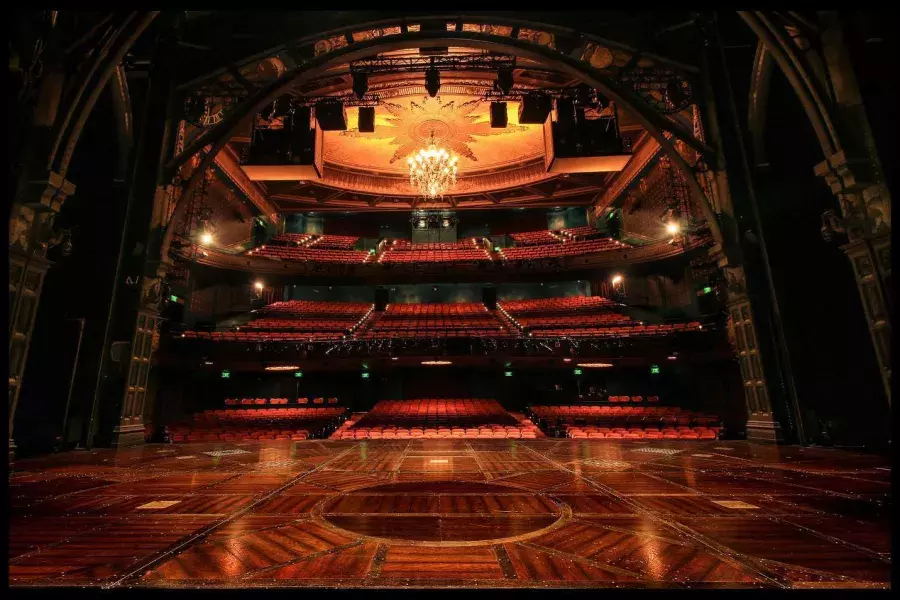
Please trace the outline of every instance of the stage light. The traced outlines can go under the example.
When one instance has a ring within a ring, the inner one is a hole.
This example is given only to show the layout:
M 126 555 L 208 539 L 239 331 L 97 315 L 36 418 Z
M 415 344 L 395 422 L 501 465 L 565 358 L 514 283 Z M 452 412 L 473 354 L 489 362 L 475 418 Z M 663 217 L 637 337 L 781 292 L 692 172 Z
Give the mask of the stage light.
M 398 357 L 391 357 L 391 360 L 395 361 L 398 360 Z
M 618 285 L 623 282 L 623 277 L 624 276 L 616 274 L 618 275 L 613 276 L 612 281 L 613 285 Z
M 202 245 L 208 246 L 212 244 L 214 240 L 213 236 L 210 232 L 205 232 L 201 234 L 200 239 Z
M 673 355 L 671 355 L 666 358 L 671 361 L 677 360 L 677 356 Z
M 436 97 L 441 86 L 439 71 L 432 65 L 425 73 L 425 88 L 431 98 Z
M 352 90 L 358 99 L 362 100 L 368 90 L 368 78 L 366 73 L 362 72 L 356 72 L 352 74 Z
M 570 358 L 564 358 L 563 361 L 564 362 L 568 363 L 571 362 L 572 359 Z
M 671 235 L 677 235 L 680 230 L 679 225 L 675 222 L 669 222 L 666 226 L 667 232 Z
M 264 288 L 264 284 L 261 280 L 257 280 L 254 284 L 254 288 L 259 291 L 262 291 Z

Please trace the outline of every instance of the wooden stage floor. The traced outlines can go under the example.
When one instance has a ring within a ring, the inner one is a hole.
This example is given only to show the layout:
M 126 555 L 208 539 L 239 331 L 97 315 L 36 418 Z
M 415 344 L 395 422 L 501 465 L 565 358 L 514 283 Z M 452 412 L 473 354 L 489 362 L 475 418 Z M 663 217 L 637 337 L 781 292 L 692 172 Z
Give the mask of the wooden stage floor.
M 196 587 L 416 587 L 535 588 L 636 587 L 889 588 L 891 527 L 890 464 L 881 458 L 824 449 L 772 448 L 737 442 L 646 442 L 627 440 L 509 440 L 327 441 L 153 445 L 130 449 L 71 453 L 17 462 L 9 480 L 9 582 L 11 586 Z

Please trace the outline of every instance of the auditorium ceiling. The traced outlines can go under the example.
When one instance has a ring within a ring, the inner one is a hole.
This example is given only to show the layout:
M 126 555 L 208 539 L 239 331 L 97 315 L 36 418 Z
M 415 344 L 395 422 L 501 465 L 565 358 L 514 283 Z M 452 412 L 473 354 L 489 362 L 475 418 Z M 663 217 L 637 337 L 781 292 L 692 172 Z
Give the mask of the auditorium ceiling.
M 369 93 L 379 97 L 375 111 L 375 132 L 359 132 L 357 108 L 347 107 L 347 130 L 324 132 L 322 178 L 313 180 L 255 182 L 257 187 L 280 212 L 439 209 L 533 208 L 588 205 L 606 189 L 617 173 L 567 174 L 547 174 L 544 158 L 544 133 L 541 125 L 523 125 L 518 122 L 519 102 L 507 101 L 508 125 L 503 128 L 491 128 L 489 92 L 495 87 L 496 73 L 463 70 L 442 72 L 438 97 L 428 97 L 422 72 L 376 74 L 369 77 Z M 437 143 L 459 157 L 458 183 L 450 194 L 432 201 L 418 197 L 410 185 L 406 157 L 427 146 L 432 133 Z M 574 87 L 578 81 L 536 62 L 518 58 L 513 73 L 517 91 Z M 240 85 L 261 85 L 279 76 L 289 65 L 277 55 L 222 75 L 217 83 L 225 90 Z M 350 64 L 342 64 L 290 90 L 293 96 L 326 96 L 351 94 Z M 630 60 L 630 55 L 595 47 L 589 61 L 597 68 L 614 68 Z M 617 107 L 620 132 L 635 145 L 646 133 L 626 109 Z M 230 141 L 232 156 L 238 157 L 250 141 L 250 121 Z M 448 54 L 474 54 L 482 52 L 473 48 L 451 47 Z M 381 54 L 392 57 L 418 56 L 418 49 Z

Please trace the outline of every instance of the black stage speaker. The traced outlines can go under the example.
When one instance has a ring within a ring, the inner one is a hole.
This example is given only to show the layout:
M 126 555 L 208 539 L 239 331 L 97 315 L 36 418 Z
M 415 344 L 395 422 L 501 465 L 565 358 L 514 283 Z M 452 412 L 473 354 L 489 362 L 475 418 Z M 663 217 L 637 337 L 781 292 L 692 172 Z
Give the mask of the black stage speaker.
M 552 107 L 552 100 L 550 96 L 539 94 L 529 94 L 524 96 L 519 108 L 519 124 L 542 124 L 546 121 Z
M 388 290 L 383 288 L 375 288 L 375 311 L 384 311 L 388 302 Z
M 492 102 L 490 106 L 490 120 L 491 128 L 506 128 L 508 120 L 507 109 L 507 102 Z
M 483 289 L 482 297 L 484 305 L 490 310 L 495 310 L 497 307 L 497 289 L 492 287 L 488 288 L 487 287 Z
M 347 131 L 347 126 L 346 109 L 342 103 L 338 101 L 332 101 L 325 100 L 315 103 L 316 118 L 322 131 Z
M 375 131 L 375 111 L 374 107 L 359 107 L 358 112 L 358 131 L 367 133 Z

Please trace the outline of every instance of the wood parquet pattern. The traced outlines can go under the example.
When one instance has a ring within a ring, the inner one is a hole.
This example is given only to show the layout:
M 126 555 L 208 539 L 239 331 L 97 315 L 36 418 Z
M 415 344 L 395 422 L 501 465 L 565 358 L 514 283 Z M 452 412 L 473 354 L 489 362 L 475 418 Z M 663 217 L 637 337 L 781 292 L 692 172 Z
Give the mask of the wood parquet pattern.
M 170 588 L 326 587 L 519 588 L 890 588 L 892 508 L 889 462 L 882 458 L 830 450 L 756 446 L 741 442 L 546 440 L 398 440 L 205 443 L 72 453 L 16 462 L 9 478 L 9 584 L 14 587 L 76 586 Z

